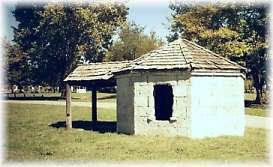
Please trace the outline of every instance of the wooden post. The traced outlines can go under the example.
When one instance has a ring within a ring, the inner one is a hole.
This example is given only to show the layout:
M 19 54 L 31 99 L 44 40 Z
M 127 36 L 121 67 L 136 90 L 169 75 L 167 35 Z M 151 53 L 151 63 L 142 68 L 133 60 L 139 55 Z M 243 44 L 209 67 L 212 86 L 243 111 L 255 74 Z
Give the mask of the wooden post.
M 95 86 L 93 86 L 92 89 L 92 121 L 93 123 L 97 122 L 97 93 L 96 95 L 97 91 Z
M 66 128 L 69 129 L 67 128 L 72 128 L 72 119 L 71 104 L 71 88 L 69 84 L 66 84 Z

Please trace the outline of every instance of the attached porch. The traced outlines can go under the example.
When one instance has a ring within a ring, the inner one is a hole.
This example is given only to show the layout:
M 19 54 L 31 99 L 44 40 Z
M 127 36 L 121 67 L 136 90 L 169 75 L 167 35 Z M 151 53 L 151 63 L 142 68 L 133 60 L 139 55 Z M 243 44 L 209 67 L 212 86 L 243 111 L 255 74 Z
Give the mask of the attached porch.
M 71 86 L 83 86 L 89 88 L 91 91 L 90 117 L 91 122 L 92 120 L 92 125 L 89 126 L 95 127 L 100 125 L 100 122 L 98 122 L 97 107 L 97 95 L 98 89 L 102 88 L 111 87 L 115 87 L 116 85 L 116 80 L 113 75 L 112 72 L 121 68 L 125 67 L 129 62 L 125 61 L 127 62 L 109 62 L 97 63 L 93 63 L 86 65 L 82 65 L 78 66 L 75 70 L 66 77 L 64 81 L 66 86 L 66 104 L 65 111 L 66 121 L 65 125 L 67 129 L 77 126 L 72 123 L 73 121 L 73 117 L 72 119 L 73 114 L 72 107 Z M 85 126 L 89 127 L 88 125 Z

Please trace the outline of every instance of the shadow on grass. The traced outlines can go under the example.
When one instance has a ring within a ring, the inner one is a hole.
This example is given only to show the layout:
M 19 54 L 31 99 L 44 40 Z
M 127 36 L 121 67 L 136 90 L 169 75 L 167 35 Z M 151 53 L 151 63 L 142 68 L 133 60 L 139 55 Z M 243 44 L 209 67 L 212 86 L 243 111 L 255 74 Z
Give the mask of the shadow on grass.
M 50 97 L 36 96 L 28 96 L 26 97 L 8 97 L 5 99 L 10 100 L 50 100 L 54 101 L 63 99 L 65 99 L 57 96 Z
M 245 107 L 250 108 L 265 108 L 268 106 L 265 104 L 259 104 L 254 101 L 256 100 L 245 100 Z
M 62 100 L 66 99 L 59 96 L 48 96 L 50 97 L 46 96 L 42 95 L 43 96 L 35 95 L 31 96 L 27 95 L 29 96 L 25 96 L 22 94 L 17 94 L 17 95 L 15 98 L 14 95 L 4 95 L 3 97 L 8 100 L 50 100 L 54 101 L 55 100 Z M 114 95 L 109 95 L 101 97 L 96 98 L 99 100 L 115 99 L 116 97 L 115 93 Z M 81 99 L 81 97 L 72 97 L 72 99 L 77 100 Z
M 95 131 L 102 133 L 110 132 L 112 133 L 116 132 L 116 122 L 112 121 L 97 121 L 96 123 L 91 121 L 86 121 L 78 120 L 76 121 L 72 121 L 72 127 L 76 129 L 82 129 L 86 130 Z M 59 121 L 61 122 L 57 122 L 50 125 L 49 126 L 56 128 L 65 128 L 65 122 L 63 121 Z
M 110 95 L 102 97 L 96 98 L 99 100 L 112 99 L 116 98 L 116 94 L 112 95 Z
M 245 107 L 250 107 L 253 103 L 254 105 L 254 101 L 250 100 L 245 100 Z

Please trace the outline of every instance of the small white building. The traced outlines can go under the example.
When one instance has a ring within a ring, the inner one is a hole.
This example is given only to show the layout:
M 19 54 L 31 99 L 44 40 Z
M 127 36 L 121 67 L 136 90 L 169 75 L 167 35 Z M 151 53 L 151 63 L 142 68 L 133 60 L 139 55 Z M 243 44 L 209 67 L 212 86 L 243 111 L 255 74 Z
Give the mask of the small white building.
M 121 133 L 132 134 L 155 135 L 180 136 L 185 136 L 194 138 L 213 137 L 223 135 L 230 135 L 243 136 L 245 128 L 244 99 L 244 75 L 240 72 L 244 69 L 235 63 L 228 60 L 204 48 L 189 41 L 179 39 L 165 46 L 153 51 L 134 61 L 127 67 L 120 70 L 114 74 L 117 81 L 117 131 Z
M 73 86 L 75 87 L 71 87 L 72 92 L 81 93 L 86 93 L 87 91 L 86 92 L 86 87 L 84 86 Z
M 185 39 L 179 39 L 149 53 L 131 62 L 112 62 L 94 63 L 77 67 L 65 80 L 69 93 L 70 85 L 78 85 L 91 86 L 93 91 L 92 98 L 93 107 L 92 110 L 92 120 L 97 122 L 96 115 L 96 87 L 108 85 L 117 85 L 117 132 L 128 134 L 153 135 L 176 136 L 184 136 L 193 138 L 216 137 L 214 136 L 228 135 L 243 136 L 245 128 L 244 99 L 244 68 L 231 61 Z M 70 105 L 71 97 L 67 97 L 67 127 L 71 127 L 71 109 Z

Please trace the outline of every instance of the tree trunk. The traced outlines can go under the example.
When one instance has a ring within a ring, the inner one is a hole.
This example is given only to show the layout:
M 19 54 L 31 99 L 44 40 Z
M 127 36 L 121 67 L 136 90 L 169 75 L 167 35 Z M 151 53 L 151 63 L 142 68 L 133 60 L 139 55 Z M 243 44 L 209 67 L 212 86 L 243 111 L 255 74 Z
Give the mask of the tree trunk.
M 67 89 L 63 88 L 61 90 L 61 99 L 64 99 L 66 96 L 66 90 Z
M 12 84 L 11 87 L 11 94 L 14 94 L 14 88 Z
M 61 85 L 60 83 L 59 90 L 61 93 L 61 97 L 63 100 L 66 96 L 66 88 L 63 82 Z
M 255 85 L 256 92 L 256 96 L 255 103 L 257 104 L 261 104 L 261 100 L 260 91 L 258 87 L 256 86 Z
M 253 76 L 254 85 L 256 92 L 256 96 L 255 103 L 257 104 L 261 104 L 261 94 L 262 92 L 260 90 L 260 79 L 258 74 L 256 73 L 254 73 Z

